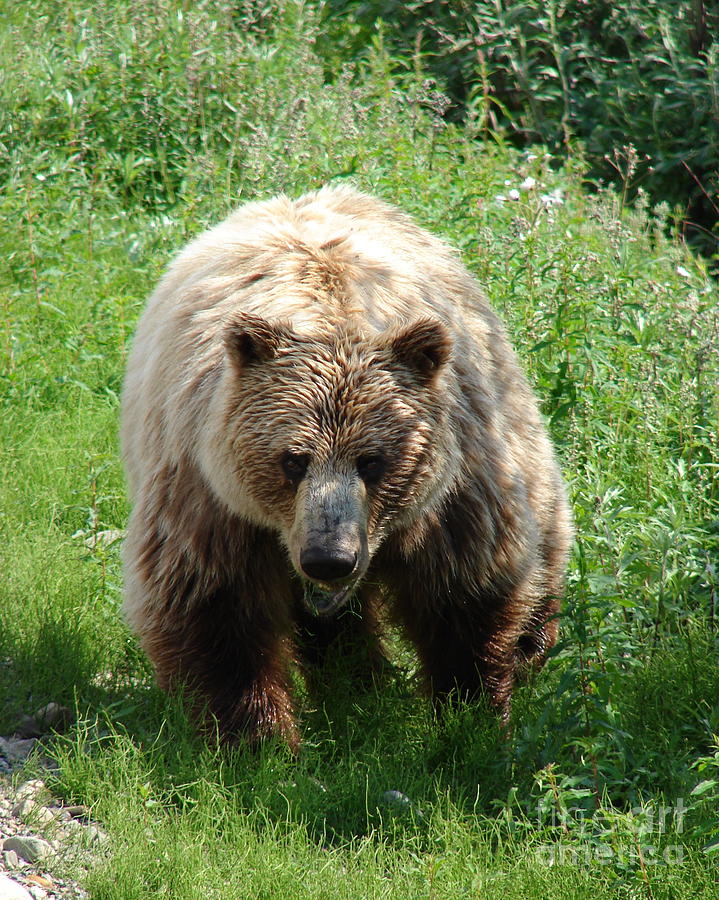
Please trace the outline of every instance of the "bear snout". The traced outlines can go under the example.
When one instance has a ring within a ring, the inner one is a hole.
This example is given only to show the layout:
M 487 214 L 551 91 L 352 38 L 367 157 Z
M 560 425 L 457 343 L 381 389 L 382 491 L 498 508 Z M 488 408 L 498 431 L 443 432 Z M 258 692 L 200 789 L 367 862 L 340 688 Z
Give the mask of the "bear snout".
M 315 581 L 331 584 L 345 579 L 352 575 L 357 565 L 358 555 L 357 550 L 334 546 L 312 545 L 301 550 L 300 563 L 302 571 L 307 577 Z

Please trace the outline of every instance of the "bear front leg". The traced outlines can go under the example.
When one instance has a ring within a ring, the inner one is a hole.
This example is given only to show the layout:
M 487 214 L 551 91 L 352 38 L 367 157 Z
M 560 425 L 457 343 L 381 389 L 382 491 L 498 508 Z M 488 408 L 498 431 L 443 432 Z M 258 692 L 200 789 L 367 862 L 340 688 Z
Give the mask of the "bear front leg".
M 440 705 L 453 695 L 467 700 L 485 694 L 504 722 L 508 719 L 515 678 L 518 634 L 516 624 L 506 607 L 497 608 L 497 599 L 466 598 L 466 602 L 439 605 L 435 601 L 428 609 L 415 599 L 411 606 L 409 598 L 399 608 L 402 626 L 418 652 L 426 692 Z
M 241 607 L 242 600 L 233 590 L 220 590 L 177 615 L 158 617 L 141 635 L 143 647 L 156 667 L 158 681 L 163 688 L 169 689 L 180 685 L 190 690 L 193 712 L 209 734 L 217 727 L 220 739 L 226 743 L 244 737 L 252 744 L 271 736 L 281 736 L 296 752 L 299 742 L 290 690 L 289 666 L 292 656 L 292 644 L 281 628 L 255 602 L 251 613 Z

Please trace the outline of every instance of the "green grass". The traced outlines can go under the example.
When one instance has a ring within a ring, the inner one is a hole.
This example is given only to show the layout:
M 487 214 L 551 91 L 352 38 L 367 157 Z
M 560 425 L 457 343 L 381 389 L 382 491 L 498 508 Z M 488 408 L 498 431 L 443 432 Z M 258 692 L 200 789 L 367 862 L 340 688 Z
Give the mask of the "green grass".
M 0 626 L 0 734 L 9 733 L 21 715 L 54 700 L 78 709 L 77 725 L 51 749 L 62 763 L 52 787 L 62 796 L 88 804 L 111 837 L 109 850 L 83 878 L 93 898 L 372 897 L 682 898 L 715 897 L 719 791 L 719 673 L 716 630 L 719 535 L 719 302 L 703 265 L 663 235 L 664 209 L 627 211 L 613 194 L 584 195 L 581 158 L 560 169 L 540 148 L 525 154 L 479 144 L 422 109 L 422 73 L 398 74 L 379 44 L 364 67 L 327 83 L 313 49 L 317 20 L 312 7 L 175 3 L 40 4 L 30 0 L 3 9 L 0 91 Z M 176 248 L 241 201 L 284 191 L 295 194 L 343 177 L 396 203 L 457 245 L 506 319 L 540 395 L 569 481 L 578 534 L 558 648 L 544 670 L 519 690 L 508 736 L 481 705 L 462 706 L 438 720 L 413 691 L 411 659 L 398 647 L 398 671 L 381 689 L 357 696 L 338 672 L 324 698 L 301 696 L 304 745 L 297 761 L 281 746 L 221 753 L 195 738 L 179 704 L 154 688 L 150 668 L 120 619 L 121 581 L 118 546 L 87 546 L 96 532 L 124 527 L 128 510 L 117 450 L 118 399 L 129 338 L 145 297 Z M 387 791 L 400 791 L 409 801 L 388 801 Z

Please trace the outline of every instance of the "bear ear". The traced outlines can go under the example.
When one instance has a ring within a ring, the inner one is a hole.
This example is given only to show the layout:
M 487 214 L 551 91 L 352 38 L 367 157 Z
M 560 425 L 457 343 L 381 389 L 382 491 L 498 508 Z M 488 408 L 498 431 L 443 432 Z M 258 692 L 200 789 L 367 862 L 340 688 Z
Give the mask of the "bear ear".
M 255 363 L 265 362 L 273 358 L 281 345 L 289 341 L 292 335 L 288 327 L 280 323 L 271 323 L 261 317 L 249 314 L 239 314 L 226 328 L 224 338 L 229 358 L 240 368 Z
M 429 383 L 449 359 L 452 348 L 452 341 L 448 330 L 440 321 L 424 318 L 403 327 L 391 336 L 389 346 L 395 358 L 405 366 L 415 372 L 423 383 Z

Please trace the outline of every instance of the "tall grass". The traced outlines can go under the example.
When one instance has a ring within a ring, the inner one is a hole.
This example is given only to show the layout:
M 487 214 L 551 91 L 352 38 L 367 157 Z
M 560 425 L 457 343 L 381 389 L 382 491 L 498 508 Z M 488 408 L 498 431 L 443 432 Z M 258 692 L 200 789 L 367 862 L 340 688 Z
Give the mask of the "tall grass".
M 54 789 L 89 805 L 111 835 L 110 848 L 83 877 L 98 898 L 194 897 L 713 897 L 719 792 L 717 618 L 719 347 L 717 294 L 702 265 L 664 235 L 664 208 L 627 210 L 612 192 L 589 198 L 581 192 L 581 158 L 558 170 L 541 147 L 522 154 L 479 144 L 437 116 L 420 72 L 400 78 L 380 41 L 362 67 L 327 82 L 313 50 L 318 24 L 312 9 L 294 4 L 160 3 L 40 4 L 32 0 L 4 9 L 3 57 L 11 62 L 0 73 L 0 309 L 0 697 L 0 733 L 10 732 L 20 715 L 55 699 L 78 710 L 77 726 L 51 750 L 61 762 Z M 518 692 L 509 737 L 481 704 L 465 705 L 437 720 L 413 691 L 412 658 L 398 645 L 397 671 L 382 688 L 357 696 L 337 671 L 324 698 L 300 695 L 305 743 L 297 761 L 280 746 L 220 753 L 195 738 L 179 704 L 156 691 L 148 664 L 121 621 L 118 546 L 97 536 L 124 527 L 128 510 L 117 452 L 118 397 L 128 342 L 144 298 L 176 248 L 241 201 L 282 191 L 295 194 L 344 177 L 398 204 L 457 245 L 508 322 L 544 405 L 570 484 L 578 534 L 559 646 L 545 669 Z

